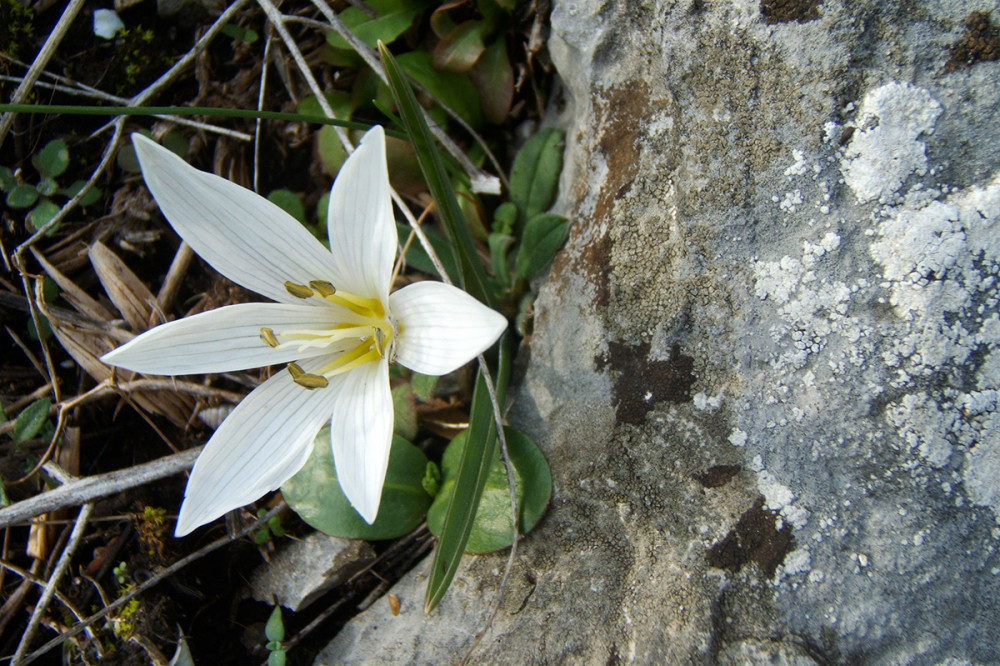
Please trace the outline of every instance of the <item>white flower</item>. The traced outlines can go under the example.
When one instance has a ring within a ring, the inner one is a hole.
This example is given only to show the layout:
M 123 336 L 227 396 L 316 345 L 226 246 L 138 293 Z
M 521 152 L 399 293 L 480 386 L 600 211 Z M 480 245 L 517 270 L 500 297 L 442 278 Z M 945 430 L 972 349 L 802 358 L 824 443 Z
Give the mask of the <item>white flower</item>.
M 232 281 L 278 302 L 233 305 L 161 325 L 102 357 L 106 363 L 142 373 L 168 375 L 227 372 L 277 364 L 289 364 L 251 392 L 214 433 L 192 470 L 175 531 L 178 537 L 273 490 L 303 467 L 319 428 L 329 422 L 332 449 L 342 491 L 369 524 L 377 515 L 391 445 L 393 413 L 388 374 L 390 360 L 422 374 L 440 375 L 456 370 L 492 344 L 506 327 L 506 319 L 459 289 L 439 282 L 419 282 L 389 294 L 397 245 L 382 127 L 374 127 L 344 164 L 331 190 L 328 218 L 330 252 L 285 211 L 256 194 L 219 177 L 196 170 L 174 154 L 139 134 L 131 135 L 145 181 L 168 221 L 197 254 Z

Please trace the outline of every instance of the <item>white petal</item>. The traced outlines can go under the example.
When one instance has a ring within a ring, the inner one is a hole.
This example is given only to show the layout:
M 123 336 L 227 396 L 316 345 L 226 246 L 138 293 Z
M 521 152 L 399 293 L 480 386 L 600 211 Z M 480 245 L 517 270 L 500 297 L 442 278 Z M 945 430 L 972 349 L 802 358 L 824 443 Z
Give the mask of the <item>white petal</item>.
M 507 321 L 501 314 L 487 307 L 462 290 L 440 282 L 426 281 L 409 285 L 392 294 L 389 299 L 390 310 L 400 326 L 396 349 L 398 362 L 414 371 L 429 375 L 446 374 L 462 366 L 495 342 L 507 327 Z
M 339 387 L 340 395 L 334 407 L 330 430 L 332 450 L 339 482 L 345 495 L 362 517 L 370 524 L 375 521 L 378 512 L 391 445 L 394 415 L 388 376 L 388 363 L 384 359 L 376 363 L 368 363 L 344 374 L 344 380 Z
M 308 390 L 294 384 L 287 372 L 281 371 L 249 394 L 225 420 L 209 441 L 197 461 L 190 476 L 175 531 L 175 536 L 182 536 L 229 511 L 250 503 L 279 486 L 298 471 L 308 458 L 313 438 L 329 418 L 338 392 L 327 389 Z M 317 369 L 323 362 L 313 361 L 302 365 L 307 372 Z
M 389 293 L 392 268 L 398 242 L 391 201 L 383 129 L 375 125 L 363 138 L 360 144 L 342 166 L 331 191 L 328 212 L 328 230 L 331 250 L 337 271 L 337 279 L 332 280 L 337 288 L 361 296 L 378 298 L 384 303 Z
M 286 280 L 302 284 L 332 275 L 332 258 L 323 246 L 302 225 L 276 205 L 249 190 L 217 176 L 197 170 L 173 153 L 140 134 L 134 133 L 132 138 L 146 184 L 169 222 L 194 251 L 218 271 L 236 283 L 275 300 L 287 302 L 292 299 L 283 286 Z
M 299 304 L 249 303 L 224 307 L 161 325 L 141 335 L 102 357 L 102 362 L 146 374 L 175 375 L 227 372 L 271 365 L 330 353 L 323 349 L 310 349 L 300 352 L 296 349 L 276 350 L 266 345 L 260 338 L 261 328 L 266 327 L 278 332 L 289 329 L 316 329 L 330 327 L 334 309 L 311 307 Z

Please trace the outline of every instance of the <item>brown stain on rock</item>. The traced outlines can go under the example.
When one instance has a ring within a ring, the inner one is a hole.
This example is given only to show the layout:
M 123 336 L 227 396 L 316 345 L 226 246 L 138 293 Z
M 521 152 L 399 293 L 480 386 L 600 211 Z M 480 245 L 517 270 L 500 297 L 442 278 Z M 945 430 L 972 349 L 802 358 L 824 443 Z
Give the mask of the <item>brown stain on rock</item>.
M 767 24 L 787 23 L 792 21 L 803 23 L 818 19 L 819 15 L 818 8 L 821 3 L 820 0 L 760 0 L 760 11 Z
M 711 566 L 735 573 L 747 564 L 755 561 L 766 578 L 772 578 L 777 568 L 784 560 L 787 554 L 794 550 L 795 544 L 790 525 L 783 524 L 780 529 L 775 527 L 779 512 L 764 509 L 764 498 L 759 496 L 752 507 L 742 514 L 734 529 L 727 534 L 724 538 L 709 549 L 707 559 Z
M 1000 56 L 1000 27 L 992 25 L 989 12 L 977 11 L 969 14 L 966 20 L 966 31 L 962 38 L 952 46 L 949 52 L 949 58 L 945 65 L 946 71 L 953 72 L 960 66 L 969 66 L 977 62 L 997 60 Z
M 611 341 L 608 345 L 608 354 L 594 360 L 598 370 L 608 367 L 617 372 L 613 389 L 614 396 L 617 401 L 616 412 L 617 421 L 637 425 L 642 425 L 648 412 L 659 402 L 685 403 L 691 401 L 691 389 L 696 379 L 693 373 L 694 361 L 692 357 L 682 354 L 679 345 L 673 345 L 669 359 L 664 361 L 648 359 L 650 348 L 648 342 L 633 346 Z

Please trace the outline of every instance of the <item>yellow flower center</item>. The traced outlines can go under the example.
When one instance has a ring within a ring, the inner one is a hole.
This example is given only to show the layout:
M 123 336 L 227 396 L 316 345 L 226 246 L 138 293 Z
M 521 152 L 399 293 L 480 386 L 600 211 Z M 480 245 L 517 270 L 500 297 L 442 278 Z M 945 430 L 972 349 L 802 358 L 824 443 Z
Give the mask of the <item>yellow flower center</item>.
M 295 348 L 301 351 L 317 348 L 327 348 L 336 357 L 313 373 L 307 373 L 296 363 L 290 363 L 287 368 L 295 383 L 307 389 L 325 388 L 333 377 L 369 362 L 376 362 L 385 357 L 394 358 L 397 327 L 379 299 L 363 297 L 337 290 L 329 281 L 313 280 L 308 286 L 287 282 L 283 285 L 289 293 L 298 298 L 318 298 L 348 310 L 351 314 L 329 328 L 280 331 L 262 327 L 260 334 L 261 341 L 273 349 Z

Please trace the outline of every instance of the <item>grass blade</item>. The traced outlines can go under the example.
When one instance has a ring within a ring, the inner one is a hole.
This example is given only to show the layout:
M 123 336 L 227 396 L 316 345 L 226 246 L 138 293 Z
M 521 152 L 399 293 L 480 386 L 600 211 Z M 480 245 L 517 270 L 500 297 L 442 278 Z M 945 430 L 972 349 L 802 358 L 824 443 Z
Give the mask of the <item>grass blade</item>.
M 479 259 L 473 240 L 462 213 L 439 151 L 410 86 L 396 61 L 381 41 L 378 47 L 382 57 L 387 80 L 397 105 L 397 109 L 413 145 L 421 169 L 440 216 L 453 243 L 456 256 L 456 264 L 460 267 L 459 284 L 472 295 L 491 307 L 495 306 L 493 295 L 489 288 L 485 271 Z
M 497 428 L 490 396 L 481 372 L 477 376 L 471 407 L 469 434 L 454 487 L 454 493 L 448 507 L 434 556 L 425 597 L 425 612 L 431 612 L 442 599 L 456 573 L 467 543 L 497 447 Z M 500 351 L 495 389 L 498 403 L 503 405 L 512 363 L 512 354 L 509 337 L 505 335 L 499 343 Z

